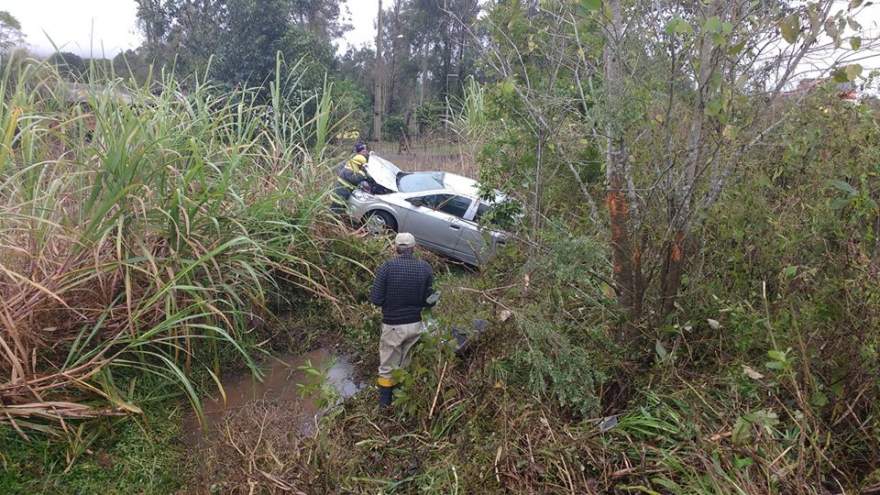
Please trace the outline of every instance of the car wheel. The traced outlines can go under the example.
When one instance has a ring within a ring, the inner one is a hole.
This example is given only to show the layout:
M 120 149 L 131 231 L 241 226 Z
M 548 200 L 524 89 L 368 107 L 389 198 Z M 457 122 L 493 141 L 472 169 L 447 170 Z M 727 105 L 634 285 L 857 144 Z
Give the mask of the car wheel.
M 392 215 L 384 211 L 372 211 L 367 216 L 364 223 L 367 231 L 372 234 L 379 235 L 391 231 L 396 232 L 398 227 L 397 223 Z

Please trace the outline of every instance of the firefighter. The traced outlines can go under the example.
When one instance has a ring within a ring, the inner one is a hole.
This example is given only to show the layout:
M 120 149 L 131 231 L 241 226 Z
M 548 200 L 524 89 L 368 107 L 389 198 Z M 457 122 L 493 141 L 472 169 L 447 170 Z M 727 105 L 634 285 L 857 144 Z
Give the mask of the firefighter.
M 337 184 L 333 192 L 333 202 L 332 209 L 338 213 L 342 213 L 345 211 L 348 199 L 355 188 L 368 179 L 366 172 L 365 166 L 369 158 L 367 147 L 364 143 L 359 141 L 354 148 L 355 153 L 353 157 L 339 167 L 337 174 Z

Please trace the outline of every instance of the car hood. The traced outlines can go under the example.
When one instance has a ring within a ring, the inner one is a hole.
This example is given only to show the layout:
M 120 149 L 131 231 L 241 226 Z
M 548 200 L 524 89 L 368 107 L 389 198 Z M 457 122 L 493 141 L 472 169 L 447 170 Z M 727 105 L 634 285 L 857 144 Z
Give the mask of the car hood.
M 376 183 L 385 188 L 398 193 L 397 175 L 402 171 L 397 166 L 373 153 L 371 153 L 369 160 L 365 167 L 368 174 Z

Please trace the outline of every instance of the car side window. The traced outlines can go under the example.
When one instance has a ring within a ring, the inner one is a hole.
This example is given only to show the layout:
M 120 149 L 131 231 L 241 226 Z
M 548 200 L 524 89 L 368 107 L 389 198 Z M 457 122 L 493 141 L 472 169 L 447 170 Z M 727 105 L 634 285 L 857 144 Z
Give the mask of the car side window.
M 480 219 L 491 211 L 492 207 L 485 203 L 480 202 L 474 217 L 474 222 L 479 223 Z
M 464 197 L 446 194 L 436 194 L 409 198 L 411 203 L 434 210 L 443 212 L 458 218 L 464 218 L 470 207 L 472 200 L 468 198 Z
M 446 195 L 427 195 L 425 196 L 420 196 L 414 197 L 409 199 L 409 202 L 416 205 L 432 209 L 437 209 L 439 204 L 450 196 Z
M 464 218 L 471 205 L 471 199 L 459 196 L 443 195 L 447 197 L 439 203 L 437 208 L 438 210 L 458 218 Z

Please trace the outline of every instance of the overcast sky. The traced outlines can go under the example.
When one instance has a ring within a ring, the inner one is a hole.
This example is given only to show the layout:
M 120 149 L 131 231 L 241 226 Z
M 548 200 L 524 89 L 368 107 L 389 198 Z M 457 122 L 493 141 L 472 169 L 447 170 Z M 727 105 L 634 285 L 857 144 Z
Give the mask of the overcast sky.
M 142 38 L 136 24 L 136 2 L 132 0 L 0 0 L 0 10 L 8 11 L 21 22 L 27 42 L 32 50 L 42 56 L 54 52 L 53 43 L 62 50 L 76 53 L 83 56 L 95 55 L 111 57 L 120 51 L 135 48 L 140 45 Z M 351 12 L 354 29 L 347 34 L 339 47 L 343 51 L 350 46 L 359 46 L 373 43 L 376 16 L 378 9 L 378 0 L 348 0 L 346 3 Z

